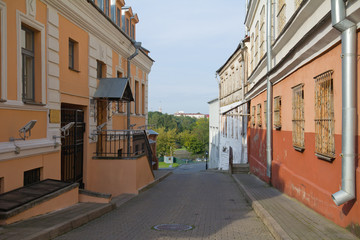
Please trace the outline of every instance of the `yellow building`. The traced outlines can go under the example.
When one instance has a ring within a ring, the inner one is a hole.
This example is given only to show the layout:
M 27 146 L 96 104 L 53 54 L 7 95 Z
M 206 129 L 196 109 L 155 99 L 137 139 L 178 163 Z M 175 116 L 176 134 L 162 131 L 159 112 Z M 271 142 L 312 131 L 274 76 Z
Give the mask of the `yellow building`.
M 62 1 L 41 0 L 0 0 L 0 120 L 0 193 L 4 193 L 48 179 L 79 183 L 80 188 L 91 191 L 110 194 L 114 196 L 124 193 L 137 193 L 138 189 L 153 180 L 147 136 L 144 130 L 134 130 L 146 125 L 148 89 L 148 76 L 154 61 L 148 56 L 149 52 L 136 41 L 136 25 L 140 20 L 130 7 L 125 7 L 125 0 Z

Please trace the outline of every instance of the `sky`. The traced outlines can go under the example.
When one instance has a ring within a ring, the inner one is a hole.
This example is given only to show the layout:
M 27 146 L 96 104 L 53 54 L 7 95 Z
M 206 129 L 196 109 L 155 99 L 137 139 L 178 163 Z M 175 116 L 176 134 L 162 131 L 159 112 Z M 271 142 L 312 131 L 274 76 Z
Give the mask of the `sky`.
M 142 42 L 142 46 L 150 51 L 150 57 L 155 60 L 149 75 L 149 111 L 158 111 L 161 106 L 163 113 L 173 114 L 178 111 L 183 111 L 187 113 L 202 113 L 207 114 L 209 110 L 208 102 L 218 97 L 218 84 L 214 74 L 222 66 L 236 49 L 240 41 L 244 38 L 245 32 L 244 22 L 245 16 L 245 0 L 184 0 L 180 1 L 166 0 L 126 0 L 126 5 L 132 7 L 133 12 L 138 14 L 139 22 L 136 27 L 136 40 Z

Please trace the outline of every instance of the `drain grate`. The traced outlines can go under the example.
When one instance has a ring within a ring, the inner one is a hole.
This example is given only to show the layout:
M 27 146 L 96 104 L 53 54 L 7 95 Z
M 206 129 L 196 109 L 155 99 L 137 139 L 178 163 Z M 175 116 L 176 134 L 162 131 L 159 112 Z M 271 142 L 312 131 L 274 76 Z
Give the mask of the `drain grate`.
M 153 226 L 152 229 L 160 231 L 186 231 L 194 229 L 194 226 L 187 225 L 183 224 L 158 224 L 160 225 Z

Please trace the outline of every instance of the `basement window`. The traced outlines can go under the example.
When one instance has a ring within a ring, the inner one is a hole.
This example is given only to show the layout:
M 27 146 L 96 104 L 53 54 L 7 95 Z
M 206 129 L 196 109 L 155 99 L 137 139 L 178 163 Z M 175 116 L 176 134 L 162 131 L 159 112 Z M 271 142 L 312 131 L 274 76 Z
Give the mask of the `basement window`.
M 319 158 L 323 160 L 332 161 L 335 157 L 334 124 L 334 110 L 333 87 L 333 81 L 332 77 L 333 71 L 331 70 L 314 77 L 315 81 L 315 155 Z
M 30 170 L 24 172 L 24 177 L 23 182 L 24 186 L 26 186 L 40 181 L 41 179 L 41 168 L 38 168 Z

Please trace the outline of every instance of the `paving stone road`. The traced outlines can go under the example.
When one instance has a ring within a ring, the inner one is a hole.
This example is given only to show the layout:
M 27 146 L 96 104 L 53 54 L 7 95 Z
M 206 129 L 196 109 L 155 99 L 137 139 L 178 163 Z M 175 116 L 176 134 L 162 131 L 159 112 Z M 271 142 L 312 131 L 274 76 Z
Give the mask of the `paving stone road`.
M 175 170 L 173 174 L 152 188 L 129 201 L 115 210 L 83 226 L 55 239 L 65 239 L 108 240 L 157 239 L 161 240 L 170 239 L 215 239 L 219 240 L 238 239 L 273 239 L 273 237 L 242 196 L 237 186 L 229 175 L 217 172 L 205 171 L 205 163 L 184 165 Z M 160 224 L 182 224 L 193 226 L 194 229 L 186 231 L 164 231 L 154 230 L 153 227 Z

